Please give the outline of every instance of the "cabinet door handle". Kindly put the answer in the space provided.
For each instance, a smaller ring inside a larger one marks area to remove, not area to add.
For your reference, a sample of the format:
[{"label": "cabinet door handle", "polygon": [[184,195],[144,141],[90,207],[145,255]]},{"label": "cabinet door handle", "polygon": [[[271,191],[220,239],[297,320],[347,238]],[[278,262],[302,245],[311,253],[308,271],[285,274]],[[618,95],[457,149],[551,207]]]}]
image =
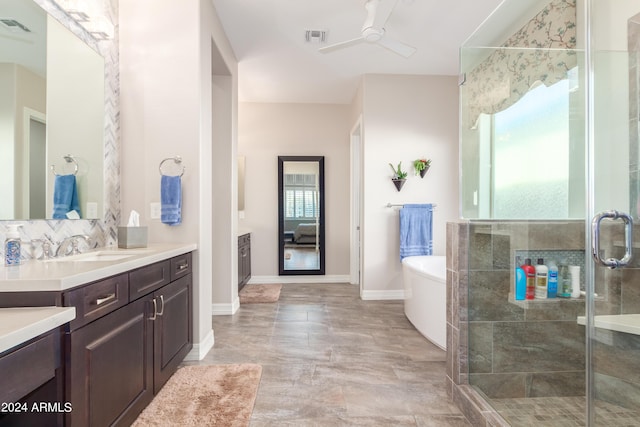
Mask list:
[{"label": "cabinet door handle", "polygon": [[189,267],[188,263],[183,263],[185,264],[181,264],[177,266],[178,271],[182,271],[187,269]]},{"label": "cabinet door handle", "polygon": [[157,316],[157,303],[155,298],[152,299],[153,309],[153,314],[152,316],[147,319],[149,320],[156,320]]},{"label": "cabinet door handle", "polygon": [[94,305],[96,305],[98,306],[103,304],[111,300],[114,300],[116,296],[116,294],[115,293],[111,293],[100,298],[98,298],[94,301]]},{"label": "cabinet door handle", "polygon": [[[164,311],[164,300],[163,295],[160,295],[161,307],[159,312],[157,312],[158,317],[159,316],[162,316]],[[155,303],[155,298],[154,301]]]}]

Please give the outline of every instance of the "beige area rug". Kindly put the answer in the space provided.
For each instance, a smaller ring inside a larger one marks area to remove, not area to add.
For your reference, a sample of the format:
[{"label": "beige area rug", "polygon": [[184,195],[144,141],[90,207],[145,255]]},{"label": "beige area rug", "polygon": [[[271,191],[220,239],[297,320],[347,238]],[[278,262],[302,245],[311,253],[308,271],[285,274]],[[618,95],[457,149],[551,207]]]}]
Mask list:
[{"label": "beige area rug", "polygon": [[177,427],[198,426],[196,427],[215,426],[245,427],[249,425],[261,376],[262,366],[254,364],[235,364],[231,365],[209,365],[187,366],[179,368],[132,425],[136,427],[156,426]]},{"label": "beige area rug", "polygon": [[239,293],[240,304],[261,303],[270,303],[278,301],[280,293],[283,284],[253,284],[249,285],[245,285]]}]

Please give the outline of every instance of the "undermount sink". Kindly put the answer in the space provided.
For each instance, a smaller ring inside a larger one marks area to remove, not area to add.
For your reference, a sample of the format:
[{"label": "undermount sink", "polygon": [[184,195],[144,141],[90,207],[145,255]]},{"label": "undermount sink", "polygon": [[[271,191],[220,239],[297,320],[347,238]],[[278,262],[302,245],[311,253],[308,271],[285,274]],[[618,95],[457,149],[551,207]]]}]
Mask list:
[{"label": "undermount sink", "polygon": [[46,262],[111,262],[121,260],[145,253],[149,251],[142,250],[129,253],[125,253],[112,251],[98,251],[81,254],[55,258],[47,260]]}]

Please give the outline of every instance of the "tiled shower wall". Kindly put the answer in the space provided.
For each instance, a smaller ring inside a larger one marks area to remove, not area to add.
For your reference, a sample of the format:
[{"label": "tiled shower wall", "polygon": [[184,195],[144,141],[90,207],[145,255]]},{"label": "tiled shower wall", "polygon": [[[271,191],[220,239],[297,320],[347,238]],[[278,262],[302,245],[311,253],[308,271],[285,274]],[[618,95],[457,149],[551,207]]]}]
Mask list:
[{"label": "tiled shower wall", "polygon": [[546,301],[514,302],[512,295],[516,252],[529,251],[584,251],[584,221],[460,221],[447,224],[447,341],[448,350],[447,373],[451,395],[472,422],[484,423],[486,418],[493,419],[492,425],[502,425],[500,418],[470,384],[480,389],[488,398],[560,396],[584,395],[585,361],[584,327],[577,324],[576,317],[584,314],[584,300],[557,299]]},{"label": "tiled shower wall", "polygon": [[[489,419],[489,425],[502,425],[502,421],[484,398],[507,398],[585,396],[585,328],[576,322],[576,317],[584,315],[584,299],[573,300],[559,299],[543,301],[515,302],[510,297],[513,286],[516,251],[585,251],[585,225],[583,221],[458,221],[447,224],[447,376],[450,394],[469,419],[482,425]],[[598,329],[593,346],[597,398],[633,410],[640,410],[640,374],[636,368],[640,350],[640,337]],[[613,270],[597,267],[595,276],[596,314],[640,313],[640,260],[636,256],[629,268]],[[605,257],[619,257],[623,256],[624,228],[620,222],[602,223],[601,246]],[[640,225],[636,225],[634,235],[640,235]]]},{"label": "tiled shower wall", "polygon": [[[89,33],[70,17],[52,0],[33,0],[87,44],[102,55],[105,61],[105,113],[104,136],[104,215],[102,220],[56,220],[0,221],[0,242],[4,241],[8,224],[21,224],[20,233],[24,243],[48,234],[54,241],[60,241],[66,237],[78,234],[90,235],[93,247],[115,245],[117,237],[117,227],[120,221],[120,192],[119,149],[120,140],[119,107],[118,13],[118,0],[101,0],[104,15],[114,26],[114,38],[104,41],[96,41]],[[32,256],[29,250],[22,250],[23,259],[28,259]],[[3,248],[0,248],[0,255],[4,255]],[[22,249],[29,248],[25,244]]]}]

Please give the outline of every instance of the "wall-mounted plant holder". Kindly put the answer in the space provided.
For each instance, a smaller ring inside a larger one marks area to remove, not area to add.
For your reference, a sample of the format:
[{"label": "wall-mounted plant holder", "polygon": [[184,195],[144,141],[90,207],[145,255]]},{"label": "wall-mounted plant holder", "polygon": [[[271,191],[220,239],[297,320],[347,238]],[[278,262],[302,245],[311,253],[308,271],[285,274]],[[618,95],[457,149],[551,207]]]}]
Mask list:
[{"label": "wall-mounted plant holder", "polygon": [[413,164],[416,175],[419,175],[423,179],[429,169],[431,164],[431,159],[421,158],[419,159],[414,160]]},{"label": "wall-mounted plant holder", "polygon": [[397,191],[400,192],[402,188],[406,181],[406,179],[392,179],[393,182],[396,187]]},{"label": "wall-mounted plant holder", "polygon": [[392,180],[397,189],[398,193],[400,191],[406,180],[407,172],[403,171],[401,166],[403,162],[399,162],[396,168],[390,162],[389,165],[393,172]]}]

